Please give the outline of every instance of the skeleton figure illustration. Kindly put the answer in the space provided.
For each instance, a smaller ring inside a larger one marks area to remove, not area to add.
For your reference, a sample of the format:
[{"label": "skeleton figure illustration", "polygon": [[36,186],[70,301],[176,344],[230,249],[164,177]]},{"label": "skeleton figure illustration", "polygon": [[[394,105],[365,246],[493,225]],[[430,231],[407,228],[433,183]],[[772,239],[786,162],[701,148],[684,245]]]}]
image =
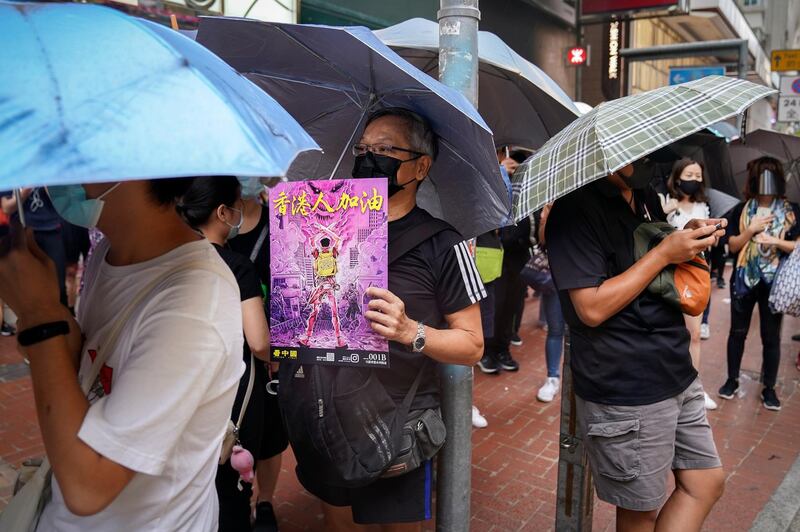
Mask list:
[{"label": "skeleton figure illustration", "polygon": [[311,234],[309,239],[312,247],[314,282],[315,287],[307,303],[311,308],[311,312],[307,320],[305,333],[297,340],[303,346],[309,346],[313,335],[315,323],[323,304],[326,300],[330,309],[332,323],[336,339],[336,347],[346,347],[347,343],[341,329],[336,293],[339,287],[336,281],[336,276],[338,272],[338,257],[340,252],[341,238],[333,230],[334,223],[327,226],[317,222],[312,222],[313,227],[318,231]]}]

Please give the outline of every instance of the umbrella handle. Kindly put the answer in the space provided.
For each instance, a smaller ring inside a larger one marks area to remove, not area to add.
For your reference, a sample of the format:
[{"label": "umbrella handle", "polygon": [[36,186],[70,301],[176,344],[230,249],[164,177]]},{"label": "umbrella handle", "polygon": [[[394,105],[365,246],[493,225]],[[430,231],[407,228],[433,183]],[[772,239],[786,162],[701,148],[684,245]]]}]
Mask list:
[{"label": "umbrella handle", "polygon": [[333,179],[333,178],[341,163],[347,151],[350,147],[355,136],[359,129],[362,122],[372,107],[372,105],[376,98],[375,93],[370,93],[369,100],[363,109],[363,111],[355,127],[343,149],[328,179]]}]

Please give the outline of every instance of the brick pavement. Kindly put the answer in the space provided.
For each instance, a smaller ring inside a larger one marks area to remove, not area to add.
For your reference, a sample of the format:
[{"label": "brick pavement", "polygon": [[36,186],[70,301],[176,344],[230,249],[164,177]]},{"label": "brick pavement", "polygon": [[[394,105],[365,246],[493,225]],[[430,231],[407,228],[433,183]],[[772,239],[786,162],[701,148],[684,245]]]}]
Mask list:
[{"label": "brick pavement", "polygon": [[[557,465],[558,402],[543,404],[536,401],[535,394],[545,375],[543,348],[545,333],[534,326],[538,315],[536,300],[529,300],[522,329],[524,345],[513,350],[521,365],[520,372],[489,376],[476,372],[475,401],[489,421],[489,428],[473,431],[472,504],[472,531],[493,532],[526,530],[544,531],[553,529]],[[758,318],[754,316],[743,365],[742,396],[734,401],[719,400],[721,408],[708,414],[727,475],[726,492],[703,527],[709,531],[747,530],[800,453],[800,373],[793,366],[800,344],[791,342],[790,336],[800,330],[800,320],[787,317],[784,322],[781,366],[777,390],[784,409],[778,413],[764,410],[759,401],[760,387],[756,381],[760,366],[760,346],[757,331]],[[38,434],[29,378],[19,376],[20,356],[14,351],[14,339],[0,338],[0,508],[4,505],[10,493],[14,467],[26,458],[40,455],[43,450]],[[315,501],[301,489],[294,475],[292,454],[287,452],[275,502],[283,532],[322,530],[321,516]],[[726,290],[714,289],[711,319],[712,338],[704,343],[700,375],[714,393],[725,379],[725,346],[729,316]],[[601,502],[595,501],[594,530],[614,530],[613,507]]]}]

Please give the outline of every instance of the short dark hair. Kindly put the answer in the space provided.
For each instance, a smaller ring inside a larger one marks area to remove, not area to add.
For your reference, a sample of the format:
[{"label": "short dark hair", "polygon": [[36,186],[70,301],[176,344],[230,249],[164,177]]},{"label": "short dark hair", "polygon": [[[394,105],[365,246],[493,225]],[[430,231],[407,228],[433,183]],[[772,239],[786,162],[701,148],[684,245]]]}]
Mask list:
[{"label": "short dark hair", "polygon": [[407,129],[407,137],[410,144],[410,149],[430,156],[435,160],[438,153],[437,139],[428,122],[419,114],[407,109],[398,107],[387,107],[375,111],[369,115],[366,121],[365,127],[377,119],[382,117],[389,116],[399,117],[406,123]]},{"label": "short dark hair", "polygon": [[185,193],[191,185],[195,177],[184,177],[180,178],[153,179],[148,180],[150,196],[159,206],[166,207],[176,204]]},{"label": "short dark hair", "polygon": [[328,247],[330,244],[330,239],[327,237],[322,237],[324,238],[320,239],[320,244],[324,247]]},{"label": "short dark hair", "polygon": [[195,229],[205,225],[220,205],[232,207],[241,196],[241,186],[237,178],[233,176],[204,176],[195,178],[180,200],[176,205],[176,210],[191,227]]},{"label": "short dark hair", "polygon": [[695,164],[700,167],[703,179],[701,187],[693,194],[689,198],[690,201],[697,203],[703,202],[707,204],[708,200],[705,193],[706,177],[704,165],[698,161],[688,158],[682,158],[674,163],[670,176],[667,182],[667,188],[669,193],[673,198],[680,199],[687,196],[679,187],[678,184],[681,175],[685,168],[691,165]]},{"label": "short dark hair", "polygon": [[765,156],[748,162],[747,167],[748,175],[743,192],[745,199],[749,200],[758,196],[760,174],[765,170],[771,170],[777,179],[778,192],[777,196],[783,198],[785,194],[786,185],[785,176],[782,163],[778,160],[772,157]]}]

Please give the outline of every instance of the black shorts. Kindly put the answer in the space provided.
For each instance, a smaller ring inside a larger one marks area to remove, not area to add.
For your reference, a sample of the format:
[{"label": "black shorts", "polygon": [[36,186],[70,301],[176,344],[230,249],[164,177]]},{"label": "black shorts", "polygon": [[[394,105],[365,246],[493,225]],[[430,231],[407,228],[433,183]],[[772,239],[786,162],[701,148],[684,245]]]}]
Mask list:
[{"label": "black shorts", "polygon": [[431,519],[433,480],[432,461],[428,460],[415,470],[404,475],[392,478],[380,479],[373,483],[359,488],[345,488],[330,486],[315,481],[313,473],[306,475],[298,465],[296,472],[299,480],[305,489],[326,503],[335,506],[351,506],[354,523],[360,524],[379,524],[415,522]]},{"label": "black shorts", "polygon": [[283,422],[279,407],[277,396],[267,393],[265,387],[261,387],[264,392],[263,411],[263,430],[261,444],[255,458],[258,460],[265,460],[271,458],[280,454],[288,448],[288,437]]}]

